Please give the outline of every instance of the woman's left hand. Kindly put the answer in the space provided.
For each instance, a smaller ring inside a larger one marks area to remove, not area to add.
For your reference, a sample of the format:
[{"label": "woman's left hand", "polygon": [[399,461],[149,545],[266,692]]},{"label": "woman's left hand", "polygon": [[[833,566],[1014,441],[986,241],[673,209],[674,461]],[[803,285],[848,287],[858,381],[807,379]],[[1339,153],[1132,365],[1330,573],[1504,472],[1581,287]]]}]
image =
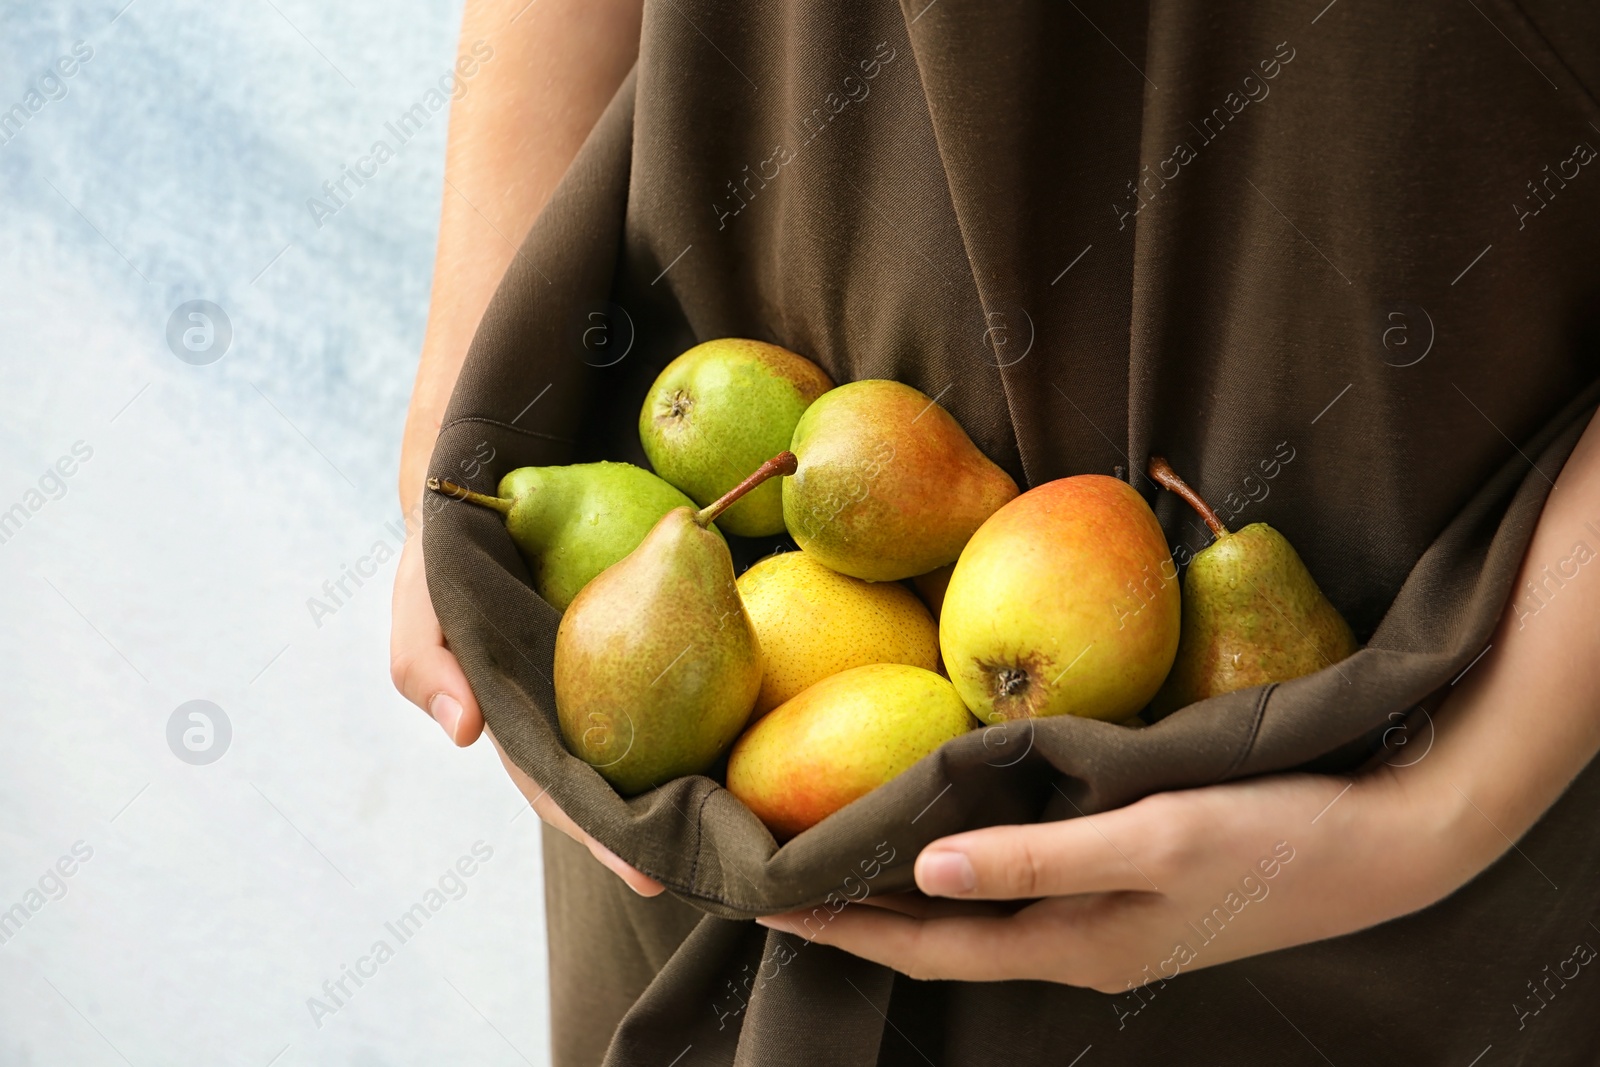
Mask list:
[{"label": "woman's left hand", "polygon": [[914,874],[922,893],[873,898],[829,916],[826,910],[768,917],[757,921],[867,958],[918,979],[979,981],[1034,978],[1116,993],[1193,969],[1349,932],[1422,908],[1460,885],[1506,846],[1459,793],[1428,788],[1386,765],[1355,779],[1293,774],[1156,795],[1103,814],[1041,824],[993,827],[936,840],[918,856]]}]

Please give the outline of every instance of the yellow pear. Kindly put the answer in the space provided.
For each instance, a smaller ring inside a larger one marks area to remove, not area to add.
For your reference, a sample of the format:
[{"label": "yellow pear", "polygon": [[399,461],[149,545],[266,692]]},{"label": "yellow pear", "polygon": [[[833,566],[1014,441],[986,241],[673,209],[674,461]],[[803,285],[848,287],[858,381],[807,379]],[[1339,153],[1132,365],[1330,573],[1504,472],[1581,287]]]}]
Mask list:
[{"label": "yellow pear", "polygon": [[949,680],[922,668],[896,664],[876,664],[856,668],[828,677],[779,707],[748,728],[730,753],[726,788],[755,813],[779,841],[790,838],[895,777],[950,740],[967,732],[974,722]]},{"label": "yellow pear", "polygon": [[783,552],[761,560],[737,579],[738,591],[762,647],[766,665],[753,715],[761,716],[821,680],[845,670],[874,663],[898,663],[934,670],[938,664],[938,629],[928,611],[911,591],[897,582],[872,583],[840,574],[803,552]]}]

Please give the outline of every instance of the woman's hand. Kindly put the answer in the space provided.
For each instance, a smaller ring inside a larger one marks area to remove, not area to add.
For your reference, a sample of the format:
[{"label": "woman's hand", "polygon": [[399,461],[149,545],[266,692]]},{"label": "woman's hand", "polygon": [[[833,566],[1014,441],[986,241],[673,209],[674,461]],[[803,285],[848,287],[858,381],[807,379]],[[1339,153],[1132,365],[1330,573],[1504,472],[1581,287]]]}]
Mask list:
[{"label": "woman's hand", "polygon": [[391,678],[397,690],[433,718],[456,745],[464,747],[473,744],[484,730],[484,721],[467,679],[454,655],[445,646],[444,637],[426,585],[420,529],[407,537],[398,563],[392,601],[391,650]]},{"label": "woman's hand", "polygon": [[[391,644],[391,675],[395,686],[406,698],[431,715],[457,746],[470,746],[485,730],[484,720],[461,666],[447,647],[426,586],[420,533],[408,537],[399,561],[393,598]],[[547,823],[586,846],[598,861],[619,875],[629,887],[644,897],[661,893],[664,886],[629,865],[582,830],[527,774],[513,764],[495,741],[495,747],[510,777],[536,812]]]},{"label": "woman's hand", "polygon": [[[485,730],[483,717],[459,663],[447,647],[426,586],[420,533],[423,481],[445,409],[482,314],[522,240],[636,58],[642,13],[641,0],[548,0],[535,6],[524,0],[466,0],[458,49],[463,80],[451,107],[439,241],[428,323],[401,450],[398,493],[410,533],[398,565],[393,600],[390,672],[397,689],[436,720],[456,745],[470,746]],[[640,895],[656,896],[664,887],[628,865],[581,830],[536,784],[499,751],[508,773],[543,821],[576,839]]]},{"label": "woman's hand", "polygon": [[[1190,970],[1356,930],[1423,907],[1447,894],[1495,850],[1466,820],[1478,818],[1464,801],[1409,792],[1393,771],[1386,768],[1354,780],[1293,774],[1157,795],[1104,814],[1036,825],[996,827],[947,837],[926,847],[914,868],[921,895],[870,899],[823,922],[804,913],[759,920],[889,966],[914,978],[981,981],[1035,978],[1117,993]],[[1449,854],[1451,841],[1470,842],[1478,854],[1466,860]]]}]

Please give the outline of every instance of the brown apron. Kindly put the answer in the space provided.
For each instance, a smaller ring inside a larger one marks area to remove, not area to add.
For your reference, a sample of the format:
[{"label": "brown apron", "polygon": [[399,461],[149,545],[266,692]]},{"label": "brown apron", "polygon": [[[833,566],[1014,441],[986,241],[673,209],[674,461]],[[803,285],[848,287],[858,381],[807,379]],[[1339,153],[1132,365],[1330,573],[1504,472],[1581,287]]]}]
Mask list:
[{"label": "brown apron", "polygon": [[1600,935],[1600,772],[1584,773],[1515,851],[1440,905],[1362,933],[1182,975],[1130,1017],[1125,998],[1040,983],[915,983],[858,959],[755,927],[749,916],[907,888],[919,847],[960,829],[1099,811],[1155,791],[1295,768],[1349,770],[1404,719],[1421,738],[1423,716],[1488,641],[1550,484],[1596,406],[1600,320],[1600,9],[1572,0],[1422,0],[1409,4],[1240,0],[839,3],[650,0],[639,60],[507,273],[474,343],[433,458],[433,471],[489,487],[509,468],[607,457],[642,462],[634,424],[645,390],[665,361],[700,339],[741,335],[779,342],[818,361],[837,380],[894,377],[939,398],[988,454],[1027,486],[1080,472],[1123,473],[1153,501],[1180,559],[1207,539],[1191,515],[1138,474],[1151,451],[1164,453],[1239,524],[1265,519],[1286,534],[1368,647],[1336,670],[1196,704],[1142,731],[1059,718],[970,734],[783,849],[714,779],[694,776],[626,801],[558,741],[550,676],[557,613],[538,598],[496,515],[442,504],[426,525],[429,587],[448,636],[503,746],[586,830],[673,891],[641,902],[564,841],[547,849],[557,1062],[627,1065],[935,1064],[1276,1063],[1600,1063],[1600,1031],[1584,976],[1534,1001],[1532,983]]}]

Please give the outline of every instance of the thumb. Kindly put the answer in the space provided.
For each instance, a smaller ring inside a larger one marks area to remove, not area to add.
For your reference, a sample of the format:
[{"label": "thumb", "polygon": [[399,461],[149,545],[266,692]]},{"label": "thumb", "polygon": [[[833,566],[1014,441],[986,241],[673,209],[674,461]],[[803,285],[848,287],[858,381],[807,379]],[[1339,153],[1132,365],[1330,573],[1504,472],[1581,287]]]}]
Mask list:
[{"label": "thumb", "polygon": [[391,650],[391,678],[396,688],[409,700],[431,715],[456,745],[471,745],[483,731],[483,717],[460,664],[447,647],[427,589],[420,536],[414,535],[405,542],[397,568],[392,605]]},{"label": "thumb", "polygon": [[[1129,808],[1103,815],[1026,825],[1001,825],[955,835],[932,842],[918,856],[914,870],[917,885],[926,895],[972,899],[1019,900],[1078,894],[1158,889],[1124,851],[1114,844],[1102,827],[1117,837],[1130,824]],[[1144,834],[1153,839],[1159,831]]]}]

